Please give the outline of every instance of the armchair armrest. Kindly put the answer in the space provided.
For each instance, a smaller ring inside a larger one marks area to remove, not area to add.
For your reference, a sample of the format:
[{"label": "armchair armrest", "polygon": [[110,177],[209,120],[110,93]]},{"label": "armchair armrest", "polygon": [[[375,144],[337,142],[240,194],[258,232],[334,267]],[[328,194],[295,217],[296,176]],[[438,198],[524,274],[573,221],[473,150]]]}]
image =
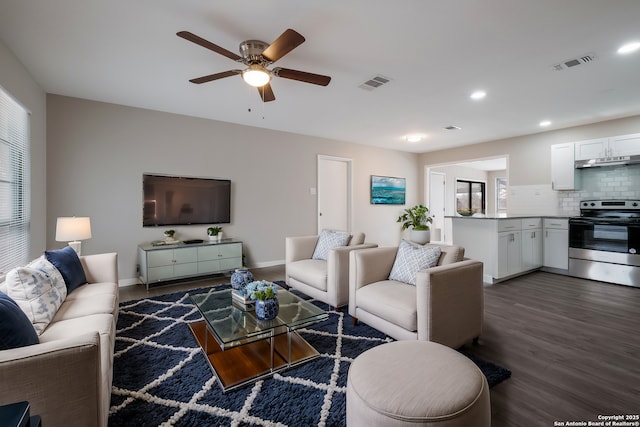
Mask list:
[{"label": "armchair armrest", "polygon": [[100,254],[81,256],[80,258],[88,283],[101,283],[105,282],[112,283],[118,283],[117,253],[104,253]]},{"label": "armchair armrest", "polygon": [[338,297],[334,301],[342,302],[346,302],[349,295],[349,274],[350,252],[358,250],[372,248],[376,248],[378,244],[358,244],[360,245],[338,247],[330,250],[328,254],[327,265],[327,292],[332,293]]},{"label": "armchair armrest", "polygon": [[308,236],[285,237],[285,263],[312,258],[319,235],[310,235]]},{"label": "armchair armrest", "polygon": [[100,355],[99,336],[97,332],[66,339],[62,339],[14,349],[0,351],[0,404],[6,404],[21,400],[30,401],[31,413],[40,415],[45,425],[68,425],[70,422],[77,425],[100,425],[98,405],[100,398]]},{"label": "armchair armrest", "polygon": [[466,341],[480,335],[482,331],[484,303],[483,294],[483,264],[475,260],[468,259],[458,262],[439,266],[418,272],[416,277],[417,297],[417,313],[418,339],[437,342],[456,349]]}]

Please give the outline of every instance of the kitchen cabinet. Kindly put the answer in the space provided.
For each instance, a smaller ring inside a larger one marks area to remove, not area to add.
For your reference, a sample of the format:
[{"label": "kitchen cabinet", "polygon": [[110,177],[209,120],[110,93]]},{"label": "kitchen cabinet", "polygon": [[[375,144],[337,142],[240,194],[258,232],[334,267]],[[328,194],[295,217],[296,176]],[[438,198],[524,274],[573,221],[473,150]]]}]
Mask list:
[{"label": "kitchen cabinet", "polygon": [[162,246],[155,246],[148,244],[138,246],[138,266],[140,280],[148,286],[152,283],[228,272],[242,267],[242,242],[232,241],[218,243],[211,243],[207,242],[187,245],[183,244]]},{"label": "kitchen cabinet", "polygon": [[551,181],[553,190],[575,190],[580,188],[581,180],[581,171],[575,168],[575,143],[564,143],[551,146]]},{"label": "kitchen cabinet", "polygon": [[543,222],[543,266],[546,268],[562,270],[568,270],[568,250],[569,244],[568,219],[545,218]]},{"label": "kitchen cabinet", "polygon": [[542,218],[528,218],[522,220],[522,271],[527,271],[537,269],[543,265],[543,245]]},{"label": "kitchen cabinet", "polygon": [[518,273],[522,271],[521,242],[521,231],[508,231],[506,232],[498,233],[497,241],[498,253],[497,264],[496,268],[497,272],[496,279],[504,278]]},{"label": "kitchen cabinet", "polygon": [[640,155],[640,134],[631,134],[612,137],[575,142],[575,160],[583,160],[607,158],[625,156]]}]

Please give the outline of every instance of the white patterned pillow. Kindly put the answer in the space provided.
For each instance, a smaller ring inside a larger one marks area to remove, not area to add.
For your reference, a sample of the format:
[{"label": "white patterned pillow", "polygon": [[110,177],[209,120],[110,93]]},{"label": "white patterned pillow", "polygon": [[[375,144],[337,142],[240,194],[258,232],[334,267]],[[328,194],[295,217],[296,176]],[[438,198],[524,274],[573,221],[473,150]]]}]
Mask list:
[{"label": "white patterned pillow", "polygon": [[323,230],[320,235],[313,254],[312,259],[327,260],[329,251],[334,248],[348,245],[351,235],[347,232],[343,232],[328,230]]},{"label": "white patterned pillow", "polygon": [[430,246],[420,246],[414,245],[404,240],[402,240],[399,246],[389,278],[391,280],[395,280],[414,285],[416,284],[416,275],[418,271],[425,269],[434,267],[437,263],[441,253],[441,248]]},{"label": "white patterned pillow", "polygon": [[48,325],[65,299],[67,294],[66,286],[63,278],[59,271],[43,256],[41,256],[24,267],[18,267],[8,272],[6,277],[7,293],[25,313],[34,326],[36,332],[39,336]]}]

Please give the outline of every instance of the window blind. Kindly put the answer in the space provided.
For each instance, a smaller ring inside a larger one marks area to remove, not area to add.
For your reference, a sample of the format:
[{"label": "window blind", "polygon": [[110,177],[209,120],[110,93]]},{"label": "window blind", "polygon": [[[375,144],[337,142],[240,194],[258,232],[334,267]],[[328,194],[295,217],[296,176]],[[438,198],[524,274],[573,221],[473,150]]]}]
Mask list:
[{"label": "window blind", "polygon": [[29,113],[0,86],[0,279],[2,279],[10,269],[20,265],[24,265],[28,261],[30,241],[29,237],[30,221],[30,156]]}]

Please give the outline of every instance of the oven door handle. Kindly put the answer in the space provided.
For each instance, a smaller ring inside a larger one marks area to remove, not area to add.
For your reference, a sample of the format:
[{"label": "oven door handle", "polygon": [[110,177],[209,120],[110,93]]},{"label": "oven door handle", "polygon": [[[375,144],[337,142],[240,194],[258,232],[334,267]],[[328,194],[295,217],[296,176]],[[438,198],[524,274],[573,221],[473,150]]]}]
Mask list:
[{"label": "oven door handle", "polygon": [[570,225],[603,225],[623,227],[628,227],[632,225],[617,222],[619,223],[613,223],[609,221],[604,220],[592,219],[588,220],[576,219],[570,219],[569,222]]}]

